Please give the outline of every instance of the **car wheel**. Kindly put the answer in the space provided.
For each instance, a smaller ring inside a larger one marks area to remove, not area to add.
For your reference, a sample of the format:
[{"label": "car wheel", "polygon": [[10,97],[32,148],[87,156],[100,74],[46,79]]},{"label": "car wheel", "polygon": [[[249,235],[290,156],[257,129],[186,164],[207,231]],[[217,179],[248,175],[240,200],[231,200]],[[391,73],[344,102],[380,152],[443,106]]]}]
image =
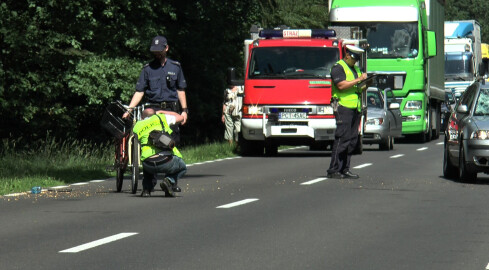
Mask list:
[{"label": "car wheel", "polygon": [[388,151],[390,149],[391,145],[391,137],[389,136],[385,137],[387,138],[382,139],[382,140],[379,144],[379,149],[384,151]]},{"label": "car wheel", "polygon": [[462,143],[460,144],[459,155],[459,178],[461,182],[469,183],[471,182],[475,182],[475,181],[477,177],[477,173],[474,173],[467,170],[466,162],[464,152],[464,148]]},{"label": "car wheel", "polygon": [[394,137],[391,137],[390,147],[389,150],[393,150],[394,148]]},{"label": "car wheel", "polygon": [[445,178],[450,179],[454,179],[458,176],[458,172],[456,167],[451,163],[449,155],[449,151],[446,141],[445,143],[444,149],[443,168],[443,174]]}]

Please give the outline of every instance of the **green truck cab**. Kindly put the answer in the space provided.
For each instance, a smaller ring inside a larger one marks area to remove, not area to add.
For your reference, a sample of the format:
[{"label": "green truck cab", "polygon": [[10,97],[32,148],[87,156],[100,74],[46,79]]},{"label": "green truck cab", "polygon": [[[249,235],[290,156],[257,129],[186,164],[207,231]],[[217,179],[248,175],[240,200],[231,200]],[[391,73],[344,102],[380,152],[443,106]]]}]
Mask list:
[{"label": "green truck cab", "polygon": [[[441,118],[441,103],[445,100],[444,87],[444,2],[440,0],[398,0],[394,1],[386,0],[330,0],[330,26],[337,31],[339,37],[344,38],[348,36],[358,38],[366,38],[369,44],[368,53],[368,74],[377,74],[376,86],[382,89],[391,88],[400,105],[402,116],[402,135],[413,135],[425,142],[439,137]],[[358,30],[343,33],[342,28],[350,29],[354,27]]]}]

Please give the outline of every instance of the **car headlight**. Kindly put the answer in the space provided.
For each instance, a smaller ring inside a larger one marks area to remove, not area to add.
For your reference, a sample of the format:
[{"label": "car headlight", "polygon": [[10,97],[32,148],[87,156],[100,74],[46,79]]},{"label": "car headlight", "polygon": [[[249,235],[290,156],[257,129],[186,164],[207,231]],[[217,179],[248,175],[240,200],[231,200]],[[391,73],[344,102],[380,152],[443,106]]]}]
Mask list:
[{"label": "car headlight", "polygon": [[422,108],[422,101],[407,101],[405,105],[404,110],[407,111],[421,110]]},{"label": "car headlight", "polygon": [[382,125],[383,121],[383,118],[371,118],[373,119],[369,119],[366,121],[366,125]]},{"label": "car headlight", "polygon": [[485,140],[489,138],[489,131],[485,130],[483,130],[473,131],[470,137],[470,139],[483,140]]},{"label": "car headlight", "polygon": [[330,106],[318,106],[317,109],[317,114],[320,115],[331,115],[335,112],[333,112],[333,108]]},{"label": "car headlight", "polygon": [[243,114],[247,114],[256,115],[263,114],[263,107],[254,105],[247,105],[243,106]]}]

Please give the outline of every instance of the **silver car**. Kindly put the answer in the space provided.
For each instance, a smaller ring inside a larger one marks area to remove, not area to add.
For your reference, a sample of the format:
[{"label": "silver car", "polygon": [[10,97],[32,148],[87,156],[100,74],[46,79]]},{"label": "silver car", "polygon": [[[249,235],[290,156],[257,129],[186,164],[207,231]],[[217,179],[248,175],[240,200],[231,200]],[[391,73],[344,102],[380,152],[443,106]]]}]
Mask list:
[{"label": "silver car", "polygon": [[[367,90],[367,119],[362,142],[365,144],[379,144],[379,150],[392,150],[394,147],[394,138],[401,137],[402,135],[402,117],[399,108],[399,103],[395,102],[391,90],[387,89],[382,92],[382,91],[372,87]],[[387,97],[387,102],[383,101],[385,96]]]},{"label": "silver car", "polygon": [[478,172],[489,173],[489,84],[483,84],[483,82],[473,82],[466,90],[457,104],[449,120],[445,131],[443,173],[446,178],[457,178],[463,182],[472,182],[476,180]]}]

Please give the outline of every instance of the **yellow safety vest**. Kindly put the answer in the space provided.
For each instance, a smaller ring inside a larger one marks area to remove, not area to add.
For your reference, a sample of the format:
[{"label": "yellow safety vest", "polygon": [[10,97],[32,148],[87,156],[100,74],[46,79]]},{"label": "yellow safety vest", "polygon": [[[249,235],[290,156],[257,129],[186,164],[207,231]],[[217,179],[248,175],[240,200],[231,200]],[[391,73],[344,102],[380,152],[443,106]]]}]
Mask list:
[{"label": "yellow safety vest", "polygon": [[[350,88],[342,90],[339,90],[333,82],[332,88],[332,92],[333,96],[339,99],[339,104],[345,107],[352,109],[357,108],[361,112],[361,95],[358,95],[361,93],[361,89],[356,85]],[[345,72],[347,81],[351,81],[356,79],[353,73],[350,68],[344,60],[340,60],[336,63],[342,66]],[[355,64],[354,68],[358,75],[359,78],[362,74],[359,68]]]},{"label": "yellow safety vest", "polygon": [[[143,161],[147,158],[156,154],[160,152],[161,150],[148,143],[149,133],[153,130],[163,130],[161,123],[162,122],[164,126],[166,132],[170,134],[173,132],[170,128],[166,121],[166,118],[164,114],[158,114],[160,117],[159,119],[157,115],[152,116],[143,120],[138,121],[134,126],[133,131],[138,137],[138,139],[141,144],[141,160]],[[174,155],[179,156],[177,157],[183,158],[176,146],[172,150]],[[160,118],[161,118],[161,122],[160,123]]]}]

